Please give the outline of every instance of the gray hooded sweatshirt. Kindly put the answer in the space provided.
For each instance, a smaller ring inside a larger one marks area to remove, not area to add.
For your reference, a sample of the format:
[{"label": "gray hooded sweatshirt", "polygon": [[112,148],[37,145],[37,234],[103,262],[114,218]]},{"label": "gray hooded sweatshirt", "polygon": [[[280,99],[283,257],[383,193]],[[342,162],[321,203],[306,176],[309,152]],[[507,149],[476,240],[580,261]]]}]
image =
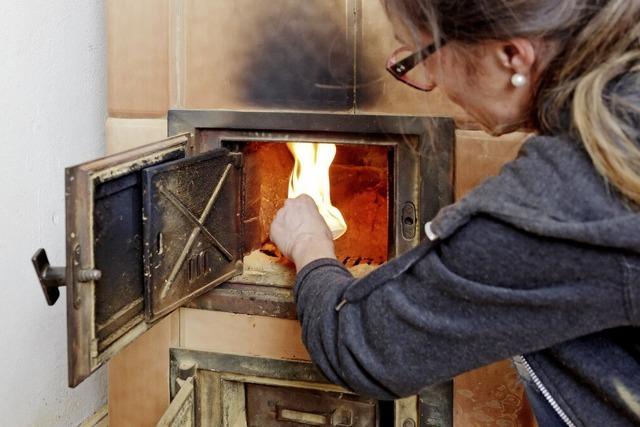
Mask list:
[{"label": "gray hooded sweatshirt", "polygon": [[518,158],[455,205],[443,209],[429,226],[436,237],[357,280],[338,262],[329,258],[315,261],[300,270],[294,290],[305,343],[314,362],[330,380],[364,395],[391,400],[418,393],[421,389],[498,360],[520,355],[569,426],[640,426],[640,215],[604,182],[581,145],[568,137],[534,137],[525,143]]}]

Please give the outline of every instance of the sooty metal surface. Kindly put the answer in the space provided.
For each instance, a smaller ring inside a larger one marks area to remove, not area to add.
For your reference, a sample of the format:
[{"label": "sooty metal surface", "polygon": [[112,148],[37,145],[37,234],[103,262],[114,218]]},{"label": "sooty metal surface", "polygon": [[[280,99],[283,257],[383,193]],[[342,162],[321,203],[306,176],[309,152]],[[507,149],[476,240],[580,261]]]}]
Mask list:
[{"label": "sooty metal surface", "polygon": [[136,301],[140,302],[137,312],[142,313],[143,285],[142,256],[142,222],[140,216],[142,205],[139,173],[132,173],[121,178],[98,185],[95,192],[94,225],[96,265],[120,266],[116,268],[105,268],[99,286],[96,286],[96,318],[98,337],[105,337],[128,319],[122,319],[111,326],[109,320],[120,310]]},{"label": "sooty metal surface", "polygon": [[240,153],[230,154],[227,150],[219,149],[204,154],[149,168],[143,171],[144,203],[143,210],[145,287],[147,294],[146,316],[152,321],[181,304],[187,299],[203,292],[235,274],[241,254],[242,231],[240,218],[241,206],[241,178],[242,158]]},{"label": "sooty metal surface", "polygon": [[[97,183],[94,192],[93,224],[95,265],[101,270],[102,276],[95,289],[95,324],[97,338],[104,341],[116,331],[125,332],[120,329],[135,317],[143,313],[144,282],[142,262],[143,257],[142,232],[142,188],[140,170],[135,170],[118,178]],[[158,162],[171,161],[181,158],[182,153],[172,153],[158,159]]]}]

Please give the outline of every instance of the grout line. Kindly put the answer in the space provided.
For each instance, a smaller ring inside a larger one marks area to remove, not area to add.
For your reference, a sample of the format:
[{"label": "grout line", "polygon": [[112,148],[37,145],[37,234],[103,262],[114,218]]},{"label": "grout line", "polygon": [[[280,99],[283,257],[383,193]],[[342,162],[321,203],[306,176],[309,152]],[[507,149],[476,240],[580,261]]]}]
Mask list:
[{"label": "grout line", "polygon": [[170,108],[183,108],[185,104],[184,95],[184,90],[186,78],[185,74],[186,70],[186,37],[185,14],[185,4],[184,0],[170,0],[170,34],[169,51],[170,63]]},{"label": "grout line", "polygon": [[353,97],[352,106],[354,115],[357,114],[357,90],[358,82],[357,77],[358,55],[358,34],[360,27],[358,24],[359,9],[360,0],[354,0],[351,7],[352,11],[353,29],[352,35],[353,39],[353,87],[352,91]]}]

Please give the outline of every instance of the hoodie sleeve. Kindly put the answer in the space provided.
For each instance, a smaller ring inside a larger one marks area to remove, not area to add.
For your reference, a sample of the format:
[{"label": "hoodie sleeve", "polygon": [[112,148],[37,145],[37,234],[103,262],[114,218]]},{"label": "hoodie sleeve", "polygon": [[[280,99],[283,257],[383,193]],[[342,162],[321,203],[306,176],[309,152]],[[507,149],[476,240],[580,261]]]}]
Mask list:
[{"label": "hoodie sleeve", "polygon": [[509,357],[546,348],[557,343],[605,329],[628,324],[629,316],[625,309],[625,287],[621,265],[625,258],[619,253],[568,241],[545,238],[525,232],[492,218],[479,216],[473,219],[446,240],[433,244],[425,244],[382,266],[366,277],[356,280],[337,260],[321,259],[308,265],[299,273],[294,291],[304,342],[313,360],[329,380],[362,394],[380,399],[393,399],[418,393],[424,387],[436,384],[463,372]]}]

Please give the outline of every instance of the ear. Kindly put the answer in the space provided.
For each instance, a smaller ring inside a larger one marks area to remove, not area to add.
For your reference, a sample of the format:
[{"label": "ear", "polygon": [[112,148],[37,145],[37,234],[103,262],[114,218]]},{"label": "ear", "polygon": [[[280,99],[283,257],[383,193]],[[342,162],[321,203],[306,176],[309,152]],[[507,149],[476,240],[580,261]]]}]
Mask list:
[{"label": "ear", "polygon": [[498,50],[497,52],[498,58],[502,66],[506,68],[509,73],[520,73],[526,75],[530,74],[531,70],[536,59],[536,52],[533,44],[530,39],[522,38],[514,38],[498,44]]}]

